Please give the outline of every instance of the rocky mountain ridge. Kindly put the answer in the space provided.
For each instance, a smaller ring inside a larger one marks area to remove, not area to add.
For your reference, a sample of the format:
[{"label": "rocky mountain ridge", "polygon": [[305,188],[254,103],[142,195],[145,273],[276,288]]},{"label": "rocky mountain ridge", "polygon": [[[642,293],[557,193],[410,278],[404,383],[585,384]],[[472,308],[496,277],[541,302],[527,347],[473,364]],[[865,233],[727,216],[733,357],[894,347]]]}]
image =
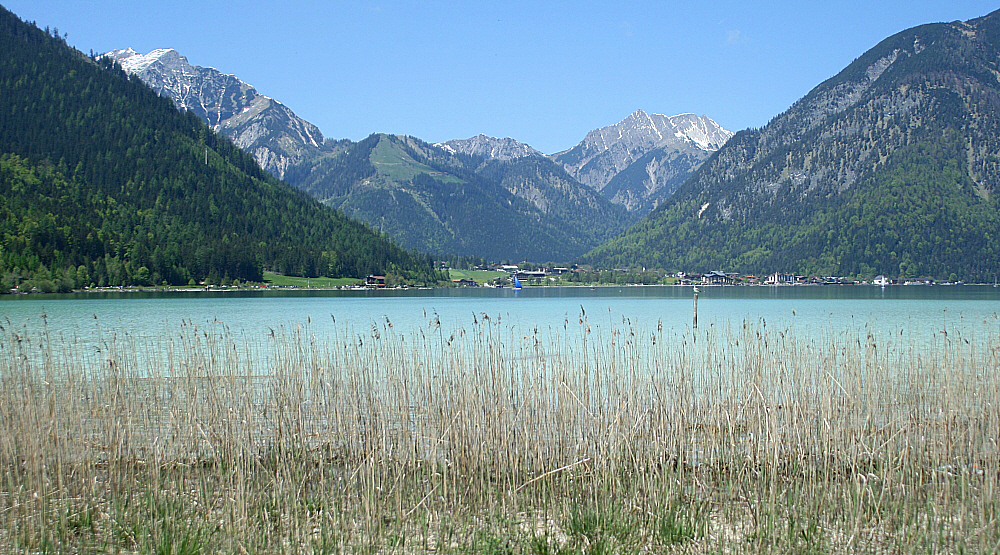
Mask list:
[{"label": "rocky mountain ridge", "polygon": [[[670,117],[638,111],[616,124],[593,131],[575,148],[551,157],[513,139],[478,136],[431,145],[407,137],[398,145],[384,135],[368,160],[354,159],[366,150],[353,141],[326,141],[318,128],[234,76],[209,68],[194,66],[174,49],[159,49],[142,55],[129,48],[105,54],[184,110],[191,111],[254,156],[264,169],[322,200],[391,234],[407,247],[435,253],[457,252],[515,259],[528,254],[537,259],[564,260],[580,254],[617,233],[652,209],[699,165],[722,142],[732,134],[708,118],[685,114]],[[477,185],[459,190],[472,194],[476,212],[485,206],[510,213],[496,220],[509,222],[517,229],[499,230],[507,238],[527,227],[536,227],[537,244],[515,241],[497,245],[478,228],[485,222],[456,218],[446,212],[459,204],[429,202],[439,196],[440,184],[452,181],[441,174],[465,174],[464,182]],[[397,152],[401,144],[412,149],[418,142],[423,156],[437,164],[437,170]],[[591,178],[600,173],[613,182],[602,192],[579,181],[579,176]],[[507,195],[526,201],[526,205],[499,200]],[[534,225],[521,222],[533,210]],[[383,153],[392,151],[393,162],[378,157]],[[577,165],[567,162],[576,156],[583,162]],[[519,244],[520,251],[507,248]]]},{"label": "rocky mountain ridge", "polygon": [[531,156],[543,156],[545,155],[530,146],[510,138],[499,138],[489,137],[483,133],[468,139],[455,139],[434,145],[452,153],[460,153],[483,156],[489,158],[506,161]]},{"label": "rocky mountain ridge", "polygon": [[591,131],[579,144],[568,150],[555,154],[551,157],[582,183],[589,185],[600,191],[619,173],[643,156],[656,149],[673,150],[690,153],[703,160],[725,143],[733,134],[706,116],[699,116],[689,113],[667,116],[660,114],[648,114],[642,110],[637,110],[620,122]]},{"label": "rocky mountain ridge", "polygon": [[949,278],[994,281],[1000,263],[1000,251],[992,244],[1000,229],[1000,11],[970,21],[922,25],[885,39],[761,128],[739,132],[656,210],[627,233],[590,254],[587,259],[602,265],[642,264],[700,271],[722,269],[752,273],[780,270],[802,274]]},{"label": "rocky mountain ridge", "polygon": [[645,215],[666,198],[714,152],[720,148],[733,134],[708,117],[688,113],[668,116],[637,110],[618,123],[590,131],[580,143],[572,148],[552,155],[545,155],[527,145],[508,138],[501,139],[480,135],[469,139],[448,141],[437,145],[452,152],[485,156],[501,160],[510,160],[528,156],[545,156],[559,165],[576,180],[595,189],[611,201],[640,216]]},{"label": "rocky mountain ridge", "polygon": [[407,252],[364,224],[325,207],[262,170],[255,160],[223,135],[212,132],[196,114],[177,111],[172,101],[159,95],[107,58],[93,59],[70,47],[62,36],[42,30],[0,7],[0,117],[0,288],[16,287],[24,291],[63,291],[90,286],[228,284],[235,280],[261,282],[266,270],[311,277],[360,277],[377,272],[433,284],[441,277],[426,257]]},{"label": "rocky mountain ridge", "polygon": [[253,87],[231,74],[225,74],[213,68],[191,65],[185,57],[173,49],[157,49],[142,55],[131,48],[108,52],[105,56],[117,61],[127,73],[134,74],[162,96],[170,97],[179,108],[193,112],[207,122],[211,127],[227,136],[239,147],[252,154],[263,168],[279,178],[283,178],[288,168],[314,154],[323,147],[324,137],[318,127],[300,118],[280,102],[261,94]]},{"label": "rocky mountain ridge", "polygon": [[482,256],[492,260],[568,261],[624,230],[630,221],[626,212],[590,188],[578,183],[551,161],[538,155],[504,160],[478,155],[458,154],[412,137],[375,133],[338,154],[314,159],[297,186],[325,203],[378,227],[408,247],[434,253]]}]

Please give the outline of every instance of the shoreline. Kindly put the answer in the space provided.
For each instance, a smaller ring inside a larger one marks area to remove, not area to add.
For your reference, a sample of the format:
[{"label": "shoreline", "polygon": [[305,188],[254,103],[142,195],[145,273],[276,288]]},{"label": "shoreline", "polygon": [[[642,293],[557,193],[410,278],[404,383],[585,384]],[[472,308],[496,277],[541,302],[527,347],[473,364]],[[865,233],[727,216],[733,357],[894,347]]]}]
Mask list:
[{"label": "shoreline", "polygon": [[[225,293],[277,291],[370,291],[389,290],[394,291],[440,289],[459,289],[463,286],[385,287],[346,286],[323,287],[288,285],[263,285],[265,286],[243,287],[221,286],[199,287],[183,286],[179,287],[157,286],[100,287],[77,289],[64,293],[33,291],[29,292],[9,291],[3,294],[10,296],[114,293]],[[576,289],[618,288],[627,287],[655,287],[674,288],[678,287],[699,288],[725,288],[758,287],[784,288],[799,287],[827,287],[831,286],[848,287],[930,287],[934,286],[943,287],[962,286],[981,287],[996,286],[996,284],[982,283],[945,282],[941,283],[906,283],[882,285],[862,282],[845,283],[745,284],[579,284],[537,285],[525,284],[523,289],[551,289],[555,288]],[[514,289],[510,287],[494,287],[483,285],[474,287],[464,286],[469,288],[502,289]]]},{"label": "shoreline", "polygon": [[506,334],[511,326],[483,318],[455,338],[433,333],[416,343],[386,325],[375,334],[315,343],[308,330],[276,334],[269,356],[253,356],[243,332],[180,326],[165,360],[123,335],[108,334],[98,356],[61,336],[4,330],[2,337],[19,348],[0,358],[1,437],[5,438],[7,508],[0,520],[0,547],[6,553],[21,545],[43,546],[54,537],[70,552],[154,552],[146,538],[185,539],[193,552],[268,552],[277,544],[292,552],[491,553],[864,553],[990,552],[1000,539],[996,433],[1000,390],[991,355],[998,347],[995,333],[976,349],[959,340],[932,345],[893,341],[892,330],[868,336],[830,335],[814,345],[794,330],[770,331],[762,320],[746,326],[645,334],[593,335],[586,321],[570,322],[568,334],[604,345],[594,349]]}]

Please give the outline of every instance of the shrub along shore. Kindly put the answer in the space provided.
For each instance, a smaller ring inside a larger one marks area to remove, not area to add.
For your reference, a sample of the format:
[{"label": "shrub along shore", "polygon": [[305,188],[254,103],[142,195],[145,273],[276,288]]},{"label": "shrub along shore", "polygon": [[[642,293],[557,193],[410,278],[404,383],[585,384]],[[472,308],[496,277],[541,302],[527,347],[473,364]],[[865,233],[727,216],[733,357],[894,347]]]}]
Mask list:
[{"label": "shrub along shore", "polygon": [[676,332],[624,322],[598,336],[582,314],[557,329],[523,331],[485,315],[453,333],[435,323],[412,334],[398,333],[387,320],[364,332],[316,338],[309,329],[279,330],[259,341],[227,328],[187,325],[152,341],[121,333],[102,336],[97,345],[3,322],[0,334],[0,550],[5,552],[240,553],[756,553],[986,553],[1000,550],[1000,375],[1000,338],[995,327],[978,337],[911,338],[866,330],[832,330],[820,338],[802,336],[794,329],[768,329],[763,322]]}]

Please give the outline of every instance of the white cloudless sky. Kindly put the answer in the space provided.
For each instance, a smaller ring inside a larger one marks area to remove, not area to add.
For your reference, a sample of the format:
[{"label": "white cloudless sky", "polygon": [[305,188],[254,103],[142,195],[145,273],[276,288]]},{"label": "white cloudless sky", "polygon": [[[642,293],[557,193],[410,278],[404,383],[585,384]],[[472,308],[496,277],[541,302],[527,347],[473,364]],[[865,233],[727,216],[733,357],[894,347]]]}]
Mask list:
[{"label": "white cloudless sky", "polygon": [[67,33],[69,44],[88,54],[130,47],[143,54],[157,48],[175,48],[192,63],[235,75],[319,127],[326,137],[359,140],[374,132],[405,134],[436,142],[482,134],[515,138],[549,154],[573,147],[591,129],[615,123],[637,109],[670,115],[687,112],[707,115],[732,131],[762,125],[883,39],[918,24],[973,19],[1000,7],[988,1],[892,0],[868,1],[644,1],[634,2],[458,1],[236,2],[176,0],[170,2],[61,0],[0,0],[4,7],[26,20]]}]

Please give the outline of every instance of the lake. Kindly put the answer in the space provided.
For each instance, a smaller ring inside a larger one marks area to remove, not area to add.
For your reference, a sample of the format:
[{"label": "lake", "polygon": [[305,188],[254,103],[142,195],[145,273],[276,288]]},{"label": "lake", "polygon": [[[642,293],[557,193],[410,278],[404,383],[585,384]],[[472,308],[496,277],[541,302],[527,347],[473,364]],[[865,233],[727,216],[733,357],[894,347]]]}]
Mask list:
[{"label": "lake", "polygon": [[[988,552],[996,543],[1000,377],[998,373],[1000,288],[978,286],[702,287],[698,330],[691,330],[691,287],[452,289],[401,291],[268,291],[217,293],[103,293],[56,296],[5,296],[0,306],[0,445],[8,463],[9,506],[39,511],[34,493],[90,500],[88,507],[115,507],[117,490],[146,501],[140,512],[108,527],[148,518],[149,507],[211,507],[207,514],[177,513],[177,522],[219,522],[220,515],[255,515],[259,507],[290,507],[288,520],[312,514],[336,530],[360,530],[369,520],[410,533],[437,519],[481,523],[503,514],[548,514],[595,498],[617,516],[688,506],[711,506],[713,530],[746,530],[777,515],[805,515],[840,538],[899,529],[915,538],[986,537],[968,552]],[[81,511],[61,499],[51,523]],[[272,513],[242,519],[275,529]],[[644,515],[628,526],[664,525]],[[60,468],[66,488],[52,486]],[[404,550],[430,551],[415,541]],[[94,527],[74,526],[74,535]]]},{"label": "lake", "polygon": [[[607,333],[616,326],[631,325],[639,329],[657,328],[681,333],[691,328],[693,308],[692,288],[671,286],[625,287],[540,287],[521,290],[480,288],[345,291],[335,290],[274,290],[218,292],[112,292],[53,295],[0,295],[0,324],[39,332],[44,326],[50,334],[87,340],[99,333],[120,333],[151,339],[175,331],[183,324],[220,325],[249,338],[262,337],[273,331],[306,327],[317,336],[370,333],[372,326],[384,326],[390,321],[398,334],[416,333],[438,323],[446,333],[468,326],[485,315],[521,332],[555,330],[584,318],[596,334]],[[698,306],[700,327],[733,326],[749,321],[774,329],[793,328],[801,336],[821,337],[825,334],[868,329],[924,341],[943,331],[972,339],[995,332],[1000,304],[1000,288],[989,286],[760,286],[756,287],[701,287]]]}]

